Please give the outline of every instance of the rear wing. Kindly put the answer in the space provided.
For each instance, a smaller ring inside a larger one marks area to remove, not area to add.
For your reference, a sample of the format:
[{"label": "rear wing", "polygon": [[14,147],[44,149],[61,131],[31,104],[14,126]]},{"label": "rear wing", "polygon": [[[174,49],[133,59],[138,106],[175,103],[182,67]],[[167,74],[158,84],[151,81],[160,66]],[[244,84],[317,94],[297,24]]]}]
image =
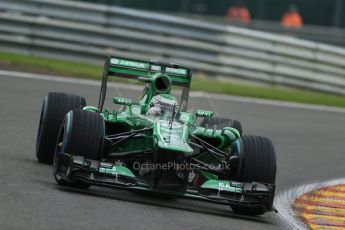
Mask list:
[{"label": "rear wing", "polygon": [[163,73],[171,78],[172,85],[179,86],[183,87],[182,91],[181,100],[181,109],[185,110],[187,106],[188,97],[189,91],[192,75],[192,70],[189,68],[170,63],[168,63],[157,61],[145,61],[137,60],[126,58],[110,56],[106,60],[103,73],[102,84],[98,106],[100,110],[102,110],[106,93],[107,83],[109,77],[119,77],[123,78],[132,79],[147,78],[148,80],[153,77],[157,73]]},{"label": "rear wing", "polygon": [[107,76],[112,76],[125,78],[136,79],[139,77],[151,78],[154,74],[159,72],[168,75],[172,81],[172,85],[188,86],[190,85],[192,73],[191,69],[174,64],[161,62],[157,61],[148,61],[148,62],[116,57],[109,57],[107,61],[105,69]]}]

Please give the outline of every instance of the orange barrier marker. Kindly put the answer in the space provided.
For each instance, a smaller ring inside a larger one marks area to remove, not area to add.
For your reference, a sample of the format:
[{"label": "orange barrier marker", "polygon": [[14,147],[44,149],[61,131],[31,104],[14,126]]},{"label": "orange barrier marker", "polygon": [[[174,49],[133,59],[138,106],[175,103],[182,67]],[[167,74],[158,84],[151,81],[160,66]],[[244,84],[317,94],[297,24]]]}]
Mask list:
[{"label": "orange barrier marker", "polygon": [[333,186],[321,188],[305,194],[297,198],[293,204],[293,208],[298,216],[309,228],[314,230],[329,229],[331,230],[336,229],[336,230],[345,229],[345,184],[341,185]]}]

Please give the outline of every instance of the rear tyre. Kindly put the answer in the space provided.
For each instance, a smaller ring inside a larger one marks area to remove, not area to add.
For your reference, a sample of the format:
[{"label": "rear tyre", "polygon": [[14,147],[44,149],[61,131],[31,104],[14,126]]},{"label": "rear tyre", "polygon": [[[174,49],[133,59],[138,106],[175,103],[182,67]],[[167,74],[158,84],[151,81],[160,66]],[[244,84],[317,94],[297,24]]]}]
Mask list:
[{"label": "rear tyre", "polygon": [[59,154],[64,153],[68,153],[66,154],[81,156],[87,159],[94,160],[101,160],[104,138],[104,121],[102,117],[97,113],[92,112],[88,111],[78,110],[73,110],[66,114],[65,118],[59,134],[58,140],[56,145],[54,161],[54,176],[56,180],[60,185],[74,187],[83,188],[87,188],[90,186],[80,181],[68,182],[61,178],[57,173],[58,167],[65,167],[59,163]]},{"label": "rear tyre", "polygon": [[[269,139],[265,137],[253,136],[243,136],[234,144],[233,148],[240,157],[241,161],[239,169],[237,173],[233,179],[240,182],[260,182],[264,183],[275,184],[276,174],[276,159],[274,147],[272,143]],[[245,207],[238,205],[231,205],[231,207],[235,213],[243,214],[248,215],[261,215],[265,213],[265,209],[262,207]],[[271,201],[273,204],[273,196]]]},{"label": "rear tyre", "polygon": [[38,131],[36,142],[36,156],[39,162],[48,164],[52,164],[54,155],[54,151],[56,142],[58,135],[60,126],[67,112],[73,109],[80,109],[86,105],[85,99],[82,97],[65,93],[51,92],[45,97],[42,108],[41,113]]},{"label": "rear tyre", "polygon": [[230,127],[235,128],[242,136],[242,126],[240,122],[236,120],[234,120],[227,118],[217,117],[214,117],[210,118],[205,118],[200,122],[200,126],[204,127],[207,125],[211,128],[214,126],[216,126],[221,129],[225,127]]}]

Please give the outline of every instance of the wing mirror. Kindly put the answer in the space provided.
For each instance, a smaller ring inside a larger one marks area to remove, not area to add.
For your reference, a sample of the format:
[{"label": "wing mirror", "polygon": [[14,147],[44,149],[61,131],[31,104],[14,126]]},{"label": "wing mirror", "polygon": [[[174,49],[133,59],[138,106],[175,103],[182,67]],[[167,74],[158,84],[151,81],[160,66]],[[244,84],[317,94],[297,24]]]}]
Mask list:
[{"label": "wing mirror", "polygon": [[130,106],[132,105],[132,101],[130,99],[119,97],[114,97],[113,99],[113,103],[116,104],[124,105],[126,106]]},{"label": "wing mirror", "polygon": [[213,117],[214,112],[212,111],[200,110],[196,110],[195,114],[197,118],[198,117],[205,117],[209,118]]}]

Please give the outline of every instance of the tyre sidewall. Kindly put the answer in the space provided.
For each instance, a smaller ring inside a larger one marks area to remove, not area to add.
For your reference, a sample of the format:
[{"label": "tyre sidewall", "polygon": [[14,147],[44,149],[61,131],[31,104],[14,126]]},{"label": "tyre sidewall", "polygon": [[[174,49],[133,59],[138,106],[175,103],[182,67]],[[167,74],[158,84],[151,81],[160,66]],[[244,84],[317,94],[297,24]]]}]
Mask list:
[{"label": "tyre sidewall", "polygon": [[37,134],[36,143],[36,157],[38,152],[39,152],[42,145],[41,143],[43,143],[42,139],[44,138],[44,135],[41,134],[43,134],[45,129],[46,129],[46,122],[48,109],[47,111],[48,104],[47,101],[48,100],[48,96],[47,95],[44,99],[42,107],[41,112],[39,123],[39,126]]}]

